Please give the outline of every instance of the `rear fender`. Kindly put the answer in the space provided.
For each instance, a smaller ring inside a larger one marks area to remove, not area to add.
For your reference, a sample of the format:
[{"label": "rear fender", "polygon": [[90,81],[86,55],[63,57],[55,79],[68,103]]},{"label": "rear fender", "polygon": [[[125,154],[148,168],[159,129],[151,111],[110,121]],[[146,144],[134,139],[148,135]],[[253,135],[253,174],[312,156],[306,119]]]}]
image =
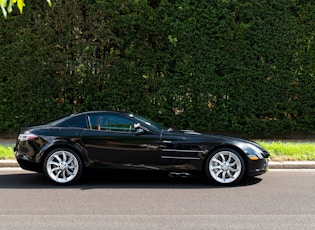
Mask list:
[{"label": "rear fender", "polygon": [[52,143],[48,143],[44,146],[38,156],[41,160],[40,164],[42,165],[45,159],[46,155],[55,149],[65,148],[76,152],[80,157],[82,161],[84,168],[86,165],[88,160],[86,156],[87,156],[85,149],[78,143],[76,142],[59,141]]}]

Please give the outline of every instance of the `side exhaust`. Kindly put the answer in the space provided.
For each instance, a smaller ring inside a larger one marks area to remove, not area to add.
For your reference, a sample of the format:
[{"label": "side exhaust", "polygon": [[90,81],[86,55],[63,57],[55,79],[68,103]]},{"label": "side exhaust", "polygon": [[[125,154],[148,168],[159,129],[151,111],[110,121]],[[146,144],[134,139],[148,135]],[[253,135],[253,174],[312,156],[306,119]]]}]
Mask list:
[{"label": "side exhaust", "polygon": [[171,172],[167,175],[172,178],[178,177],[183,178],[193,177],[192,176],[192,174],[184,172]]}]

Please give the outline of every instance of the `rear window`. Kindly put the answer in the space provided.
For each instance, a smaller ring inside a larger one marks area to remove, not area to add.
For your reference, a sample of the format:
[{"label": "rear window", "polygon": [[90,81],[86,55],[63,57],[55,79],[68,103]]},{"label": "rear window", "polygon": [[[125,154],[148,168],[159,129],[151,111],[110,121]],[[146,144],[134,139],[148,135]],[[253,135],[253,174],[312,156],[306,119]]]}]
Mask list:
[{"label": "rear window", "polygon": [[83,128],[87,128],[86,116],[84,115],[77,115],[79,116],[74,115],[70,115],[70,116],[62,118],[52,122],[51,122],[46,125],[57,127],[70,127]]}]

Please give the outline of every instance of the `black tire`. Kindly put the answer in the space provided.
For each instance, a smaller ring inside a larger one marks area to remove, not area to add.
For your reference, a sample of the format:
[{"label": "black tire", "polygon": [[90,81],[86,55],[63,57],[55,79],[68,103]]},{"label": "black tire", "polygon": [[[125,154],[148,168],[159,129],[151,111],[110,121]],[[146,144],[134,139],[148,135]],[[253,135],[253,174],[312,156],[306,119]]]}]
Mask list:
[{"label": "black tire", "polygon": [[73,183],[77,181],[81,177],[83,169],[82,165],[82,161],[78,154],[70,149],[63,148],[59,148],[50,152],[46,157],[44,161],[43,168],[45,174],[49,179],[55,183],[64,185]]},{"label": "black tire", "polygon": [[229,185],[234,184],[240,181],[244,177],[245,171],[245,165],[243,157],[236,151],[232,149],[228,148],[222,148],[217,150],[210,154],[206,160],[204,169],[207,179],[211,182],[216,184],[225,185]]}]

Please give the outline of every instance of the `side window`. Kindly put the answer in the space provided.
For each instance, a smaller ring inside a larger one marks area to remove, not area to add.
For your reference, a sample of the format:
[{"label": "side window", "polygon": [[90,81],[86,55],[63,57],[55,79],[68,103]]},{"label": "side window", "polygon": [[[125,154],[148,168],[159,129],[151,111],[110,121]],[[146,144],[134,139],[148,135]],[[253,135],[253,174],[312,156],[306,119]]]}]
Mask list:
[{"label": "side window", "polygon": [[94,115],[89,117],[89,118],[91,124],[91,128],[93,129],[106,131],[125,132],[136,132],[133,121],[127,118],[118,115],[108,114],[102,114],[98,115]]},{"label": "side window", "polygon": [[71,125],[71,127],[81,128],[85,128],[86,130],[87,126],[86,121],[84,120],[80,120],[82,121],[78,121]]}]

